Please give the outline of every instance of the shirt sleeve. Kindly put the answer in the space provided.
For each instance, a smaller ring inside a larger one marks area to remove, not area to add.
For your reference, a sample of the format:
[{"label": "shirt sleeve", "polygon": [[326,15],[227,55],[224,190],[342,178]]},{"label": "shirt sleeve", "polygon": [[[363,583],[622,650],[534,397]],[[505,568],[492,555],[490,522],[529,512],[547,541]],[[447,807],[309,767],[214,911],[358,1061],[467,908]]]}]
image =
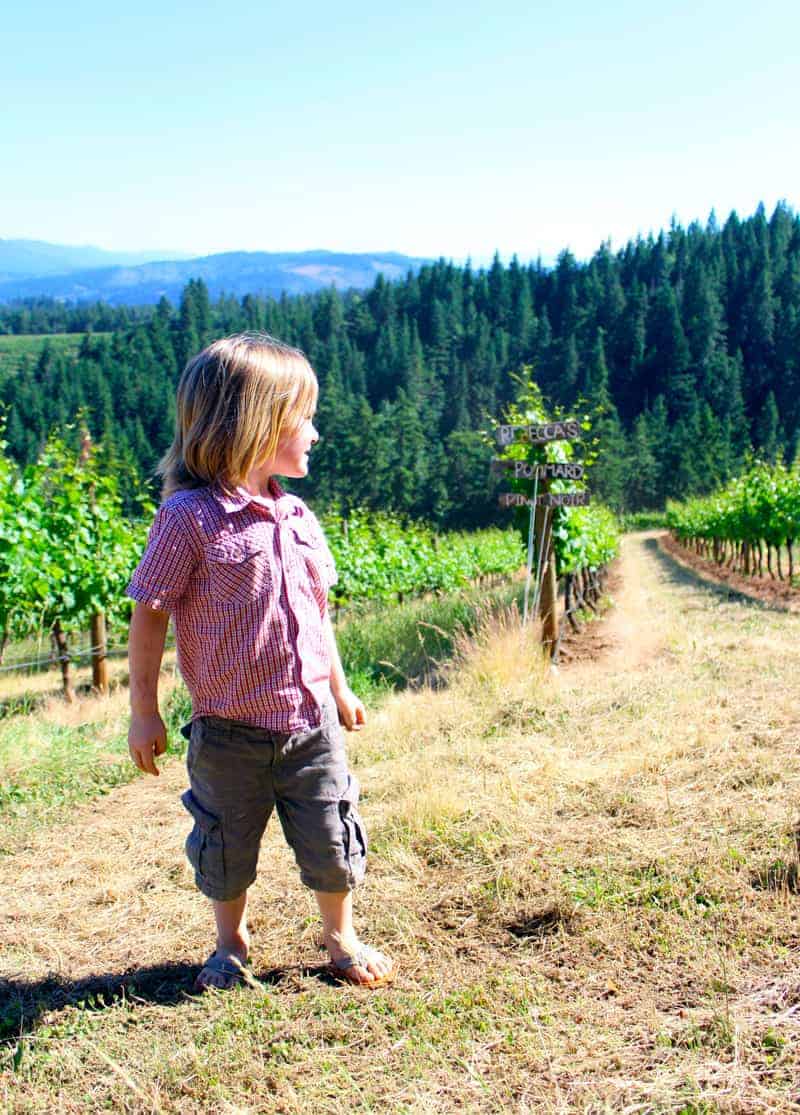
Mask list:
[{"label": "shirt sleeve", "polygon": [[131,598],[156,610],[171,612],[186,590],[191,576],[199,561],[199,550],[190,530],[177,508],[164,504],[158,511],[150,531],[145,552],[131,579],[126,591]]}]

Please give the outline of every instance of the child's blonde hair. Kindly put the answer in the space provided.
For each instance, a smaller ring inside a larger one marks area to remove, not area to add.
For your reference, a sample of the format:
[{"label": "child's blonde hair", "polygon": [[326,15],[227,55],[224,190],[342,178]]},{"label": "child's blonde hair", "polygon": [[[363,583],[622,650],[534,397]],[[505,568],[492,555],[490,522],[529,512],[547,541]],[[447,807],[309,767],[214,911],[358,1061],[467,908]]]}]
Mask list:
[{"label": "child's blonde hair", "polygon": [[216,482],[231,488],[241,483],[251,470],[275,456],[279,441],[315,411],[318,389],[316,377],[304,354],[264,333],[249,332],[232,335],[213,342],[188,362],[178,383],[176,429],[173,443],[157,468],[163,479],[162,499],[179,490],[199,487]]}]

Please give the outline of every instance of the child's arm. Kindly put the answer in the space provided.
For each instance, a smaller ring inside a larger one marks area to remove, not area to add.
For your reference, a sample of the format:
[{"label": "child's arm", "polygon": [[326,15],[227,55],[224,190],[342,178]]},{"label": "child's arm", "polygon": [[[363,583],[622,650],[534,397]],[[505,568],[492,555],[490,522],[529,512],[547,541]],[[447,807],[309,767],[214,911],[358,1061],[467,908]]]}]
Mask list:
[{"label": "child's arm", "polygon": [[324,621],[324,626],[331,664],[330,686],[343,724],[348,731],[359,730],[366,720],[364,705],[348,686],[339,654],[330,614],[326,613]]},{"label": "child's arm", "polygon": [[129,634],[129,663],[131,718],[129,733],[129,749],[132,760],[143,772],[159,775],[154,759],[166,751],[166,729],[159,712],[157,692],[159,675],[169,617],[167,612],[158,611],[137,602],[132,616]]}]

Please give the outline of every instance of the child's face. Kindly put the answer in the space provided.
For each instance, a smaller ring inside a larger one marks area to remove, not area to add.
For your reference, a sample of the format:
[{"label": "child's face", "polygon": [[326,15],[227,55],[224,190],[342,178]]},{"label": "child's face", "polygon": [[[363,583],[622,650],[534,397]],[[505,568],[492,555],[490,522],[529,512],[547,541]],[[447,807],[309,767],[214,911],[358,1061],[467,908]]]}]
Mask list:
[{"label": "child's face", "polygon": [[306,476],[309,470],[308,455],[310,449],[319,439],[319,434],[314,426],[312,417],[306,417],[295,431],[281,439],[278,446],[272,469],[274,473],[287,477],[298,478]]}]

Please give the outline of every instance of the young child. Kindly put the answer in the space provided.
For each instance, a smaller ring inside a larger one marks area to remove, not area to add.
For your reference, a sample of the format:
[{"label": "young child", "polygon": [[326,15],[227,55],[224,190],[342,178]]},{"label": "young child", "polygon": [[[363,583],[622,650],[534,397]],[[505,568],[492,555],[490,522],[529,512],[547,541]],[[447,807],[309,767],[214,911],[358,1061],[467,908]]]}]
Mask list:
[{"label": "young child", "polygon": [[157,685],[169,615],[174,619],[179,666],[193,702],[187,762],[190,786],[181,799],[195,822],[185,844],[199,890],[212,900],[217,932],[216,947],[196,979],[197,990],[254,981],[248,969],[247,892],[255,878],[260,842],[274,805],[299,867],[301,881],[315,892],[333,972],[346,981],[373,988],[392,981],[396,968],[386,956],[358,941],[352,924],[352,890],[364,876],[367,842],[358,808],[358,783],[348,771],[340,720],[350,732],[365,722],[364,706],[346,684],[327,607],[327,592],[336,579],[333,560],[315,516],[299,498],[284,493],[274,476],[303,477],[308,473],[308,452],[319,437],[312,423],[317,399],[317,381],[304,355],[264,334],[239,334],[214,342],[187,364],[178,386],[176,436],[160,467],[164,499],[127,592],[136,602],[130,629],[131,758],[141,770],[158,775],[155,758],[166,750],[166,730],[158,710]]}]

